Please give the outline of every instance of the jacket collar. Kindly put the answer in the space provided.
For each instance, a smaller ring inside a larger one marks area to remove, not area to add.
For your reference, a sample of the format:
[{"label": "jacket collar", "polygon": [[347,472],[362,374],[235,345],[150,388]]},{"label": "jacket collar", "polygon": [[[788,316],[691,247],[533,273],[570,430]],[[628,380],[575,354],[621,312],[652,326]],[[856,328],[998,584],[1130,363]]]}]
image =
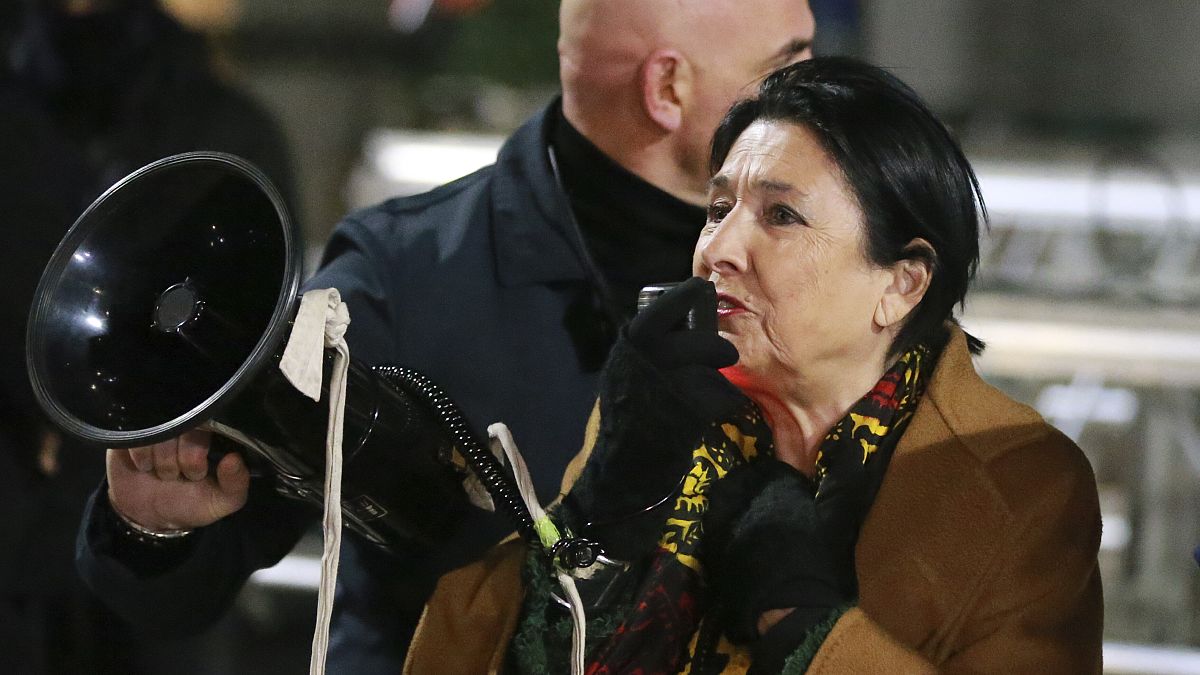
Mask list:
[{"label": "jacket collar", "polygon": [[572,211],[554,166],[549,134],[560,104],[557,98],[516,131],[501,147],[493,170],[491,202],[495,257],[500,283],[509,287],[565,281],[580,281],[588,279],[577,247],[582,245],[574,231]]},{"label": "jacket collar", "polygon": [[[1003,419],[1006,425],[1017,428],[1039,429],[1043,419],[1035,410],[1013,401],[982,379],[976,371],[964,331],[955,323],[949,326],[950,335],[937,364],[925,395],[927,416],[938,416],[941,433],[935,438],[924,439],[923,445],[953,438],[966,439],[988,436],[998,444],[992,446],[990,454],[1000,453],[1027,440],[1025,436],[1017,434],[995,439],[997,419]],[[905,443],[903,438],[897,448],[897,453],[915,450],[915,442]]]},{"label": "jacket collar", "polygon": [[[981,531],[998,532],[1009,526],[1013,514],[988,472],[987,463],[1045,429],[1036,411],[1008,399],[976,373],[962,328],[954,326],[919,405],[896,449],[874,503],[862,527],[856,550],[861,607],[874,619],[894,631],[901,642],[935,650],[945,643],[950,632],[956,629],[976,594],[979,580],[999,559],[1000,540],[981,540],[969,533]],[[911,597],[922,599],[922,615],[914,616],[893,601],[896,588],[906,588]]]}]

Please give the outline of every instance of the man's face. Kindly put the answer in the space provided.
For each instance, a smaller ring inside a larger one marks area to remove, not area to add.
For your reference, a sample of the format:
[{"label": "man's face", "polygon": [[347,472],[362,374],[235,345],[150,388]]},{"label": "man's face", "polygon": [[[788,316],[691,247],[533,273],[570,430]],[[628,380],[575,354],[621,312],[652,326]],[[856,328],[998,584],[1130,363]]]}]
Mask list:
[{"label": "man's face", "polygon": [[697,24],[688,55],[695,71],[695,86],[692,96],[693,103],[683,119],[685,144],[680,161],[692,171],[701,185],[708,179],[708,155],[713,133],[722,118],[735,101],[753,94],[760,81],[769,73],[783,66],[812,57],[811,47],[816,23],[806,0],[717,0],[721,8],[697,17]]}]

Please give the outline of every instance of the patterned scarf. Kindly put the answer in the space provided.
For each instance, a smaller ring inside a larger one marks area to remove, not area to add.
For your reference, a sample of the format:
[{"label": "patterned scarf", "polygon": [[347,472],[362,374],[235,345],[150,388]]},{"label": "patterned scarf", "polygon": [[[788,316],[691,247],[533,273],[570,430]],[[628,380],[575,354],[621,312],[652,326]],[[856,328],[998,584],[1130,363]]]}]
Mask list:
[{"label": "patterned scarf", "polygon": [[[592,653],[588,675],[635,673],[641,675],[744,673],[750,664],[749,651],[726,640],[715,622],[706,617],[702,565],[695,555],[703,533],[702,518],[707,508],[710,486],[737,466],[774,453],[770,430],[757,407],[749,406],[728,421],[713,425],[693,452],[693,462],[671,516],[667,519],[659,544],[629,612],[610,637]],[[867,501],[873,501],[892,454],[920,399],[933,361],[927,348],[920,345],[906,352],[828,434],[820,446],[816,462],[817,493],[829,474],[827,458],[850,452],[869,470]]]}]

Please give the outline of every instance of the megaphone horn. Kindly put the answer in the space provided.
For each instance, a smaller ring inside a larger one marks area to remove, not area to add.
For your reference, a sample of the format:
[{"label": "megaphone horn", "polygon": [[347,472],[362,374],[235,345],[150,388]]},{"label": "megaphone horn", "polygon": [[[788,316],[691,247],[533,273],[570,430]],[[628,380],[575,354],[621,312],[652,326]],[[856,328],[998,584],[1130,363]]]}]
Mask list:
[{"label": "megaphone horn", "polygon": [[[327,408],[296,392],[277,366],[299,304],[300,242],[278,192],[257,168],[235,155],[196,151],[166,158],[137,170],[101,195],[72,226],[47,265],[36,291],[27,333],[27,367],[35,395],[52,422],[79,440],[109,447],[143,446],[178,435],[208,419],[215,430],[247,447],[285,495],[322,503]],[[459,412],[431,381],[405,368],[372,369],[350,359],[344,424],[343,513],[352,529],[388,549],[415,540],[431,542],[446,536],[465,507],[463,456],[525,536],[532,536],[532,523],[490,453],[470,433]],[[325,368],[330,369],[334,353],[326,349]]]}]

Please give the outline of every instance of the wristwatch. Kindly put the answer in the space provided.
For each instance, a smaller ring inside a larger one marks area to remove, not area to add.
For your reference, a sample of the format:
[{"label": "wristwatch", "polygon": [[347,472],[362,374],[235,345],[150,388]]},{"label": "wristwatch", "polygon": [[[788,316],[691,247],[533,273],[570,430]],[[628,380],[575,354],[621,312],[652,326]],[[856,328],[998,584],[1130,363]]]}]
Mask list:
[{"label": "wristwatch", "polygon": [[168,547],[176,545],[193,533],[193,529],[184,529],[154,530],[140,525],[124,514],[106,499],[108,508],[106,510],[110,512],[109,523],[110,530],[124,539],[133,540],[145,545],[157,548]]}]

